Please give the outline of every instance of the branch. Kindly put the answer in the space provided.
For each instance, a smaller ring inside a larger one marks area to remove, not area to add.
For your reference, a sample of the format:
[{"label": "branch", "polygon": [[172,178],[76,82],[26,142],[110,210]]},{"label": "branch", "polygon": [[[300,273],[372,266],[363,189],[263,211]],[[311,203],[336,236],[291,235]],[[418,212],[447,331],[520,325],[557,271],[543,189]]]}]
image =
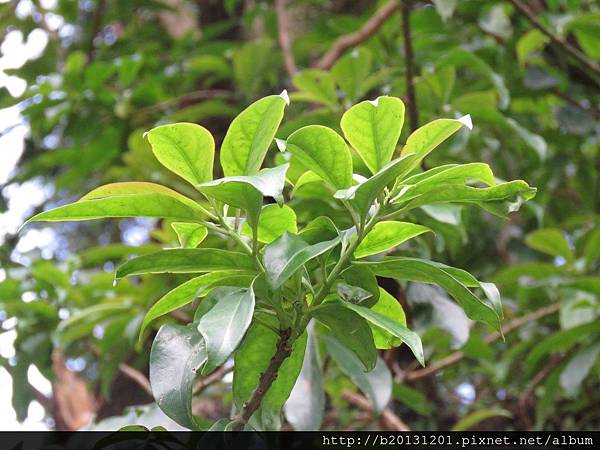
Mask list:
[{"label": "branch", "polygon": [[177,97],[173,98],[145,107],[139,109],[133,112],[133,115],[139,115],[148,114],[161,111],[169,108],[169,107],[183,103],[191,103],[218,97],[224,97],[231,96],[231,92],[223,89],[209,89],[207,90],[198,90],[187,93]]},{"label": "branch", "polygon": [[193,394],[195,395],[199,394],[203,391],[210,385],[220,380],[227,374],[233,371],[234,367],[232,366],[228,367],[222,366],[217,369],[208,375],[198,380],[194,386],[193,390]]},{"label": "branch", "polygon": [[[487,344],[495,341],[501,337],[533,321],[535,321],[559,311],[560,307],[560,303],[556,303],[537,310],[520,318],[515,319],[503,326],[501,332],[495,332],[490,334],[483,339]],[[466,355],[461,351],[457,351],[437,362],[423,369],[402,373],[398,374],[398,382],[407,381],[414,381],[431,376],[444,369],[455,364],[463,359]]]},{"label": "branch", "polygon": [[359,30],[342,36],[335,40],[331,47],[318,61],[315,65],[316,68],[326,70],[330,69],[333,65],[347,50],[356,46],[365,41],[379,30],[382,25],[399,9],[400,3],[396,0],[390,0],[379,9],[374,14]]},{"label": "branch", "polygon": [[[389,408],[385,408],[381,414],[380,420],[385,428],[392,431],[411,431],[410,427],[405,423],[393,412]],[[371,413],[373,412],[373,408],[370,402],[366,398],[359,394],[345,389],[342,393],[342,399],[364,411]]]},{"label": "branch", "polygon": [[597,76],[600,76],[600,66],[596,63],[588,59],[583,53],[573,46],[559,37],[541,23],[529,7],[520,0],[510,0],[517,10],[523,14],[531,24],[549,38],[551,42],[564,51],[569,54]]},{"label": "branch", "polygon": [[136,369],[122,362],[119,366],[119,370],[126,376],[136,383],[148,394],[153,397],[151,386],[149,381],[147,377],[143,373]]},{"label": "branch", "polygon": [[410,16],[412,8],[412,0],[404,0],[402,4],[401,13],[405,61],[405,71],[406,89],[408,104],[409,119],[411,132],[414,132],[418,127],[418,113],[414,83],[414,55],[412,43],[412,38],[410,24]]},{"label": "branch", "polygon": [[232,431],[242,431],[245,425],[260,405],[262,400],[277,377],[278,372],[285,359],[292,353],[292,345],[291,338],[292,330],[289,328],[281,331],[280,332],[276,350],[266,370],[260,376],[258,385],[248,400],[244,404],[240,412],[234,417]]},{"label": "branch", "polygon": [[286,0],[275,0],[275,7],[277,18],[278,36],[279,42],[283,55],[285,68],[288,75],[291,79],[296,74],[297,70],[291,46],[291,42],[289,32],[291,28],[286,10]]},{"label": "branch", "polygon": [[87,63],[92,62],[95,58],[95,50],[94,41],[96,37],[100,31],[102,24],[102,18],[106,5],[106,0],[99,0],[97,5],[94,11],[92,19],[92,26],[89,39],[87,51]]}]

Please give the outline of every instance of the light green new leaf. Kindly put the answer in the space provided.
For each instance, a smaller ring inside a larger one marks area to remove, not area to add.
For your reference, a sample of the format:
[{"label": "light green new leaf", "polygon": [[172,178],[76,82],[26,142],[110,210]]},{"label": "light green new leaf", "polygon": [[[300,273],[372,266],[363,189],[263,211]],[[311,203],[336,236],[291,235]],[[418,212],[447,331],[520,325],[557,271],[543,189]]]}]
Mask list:
[{"label": "light green new leaf", "polygon": [[136,217],[155,217],[194,222],[210,214],[197,203],[173,190],[157,184],[142,182],[126,182],[109,184],[93,190],[77,202],[52,209],[38,214],[28,220],[23,226],[34,221],[78,221],[105,218]]},{"label": "light green new leaf", "polygon": [[366,321],[354,312],[344,308],[340,302],[327,302],[314,311],[313,315],[318,321],[326,326],[334,337],[357,356],[363,365],[366,371],[374,370],[377,358],[377,352],[373,342],[373,335]]},{"label": "light green new leaf", "polygon": [[220,152],[220,160],[225,176],[250,175],[256,174],[260,168],[270,145],[281,122],[287,102],[287,94],[285,90],[283,95],[273,95],[265,97],[252,104],[239,114],[232,122],[223,141]]},{"label": "light green new leaf", "polygon": [[[370,308],[370,310],[399,324],[406,327],[406,318],[405,313],[400,303],[397,299],[379,286],[380,295],[378,299]],[[400,346],[403,341],[385,329],[369,321],[373,335],[375,346],[379,349],[388,349]]]},{"label": "light green new leaf", "polygon": [[254,276],[251,272],[239,271],[217,271],[194,278],[178,286],[159,299],[148,311],[144,317],[139,335],[141,339],[146,328],[152,321],[166,314],[190,303],[195,299],[206,295],[213,289],[218,286],[226,285],[231,286],[249,286]]},{"label": "light green new leaf", "polygon": [[572,262],[574,259],[574,254],[564,234],[560,229],[547,228],[537,230],[527,235],[525,241],[528,246],[543,253],[553,256],[559,256],[565,258],[568,262]]},{"label": "light green new leaf", "polygon": [[352,184],[352,161],[350,152],[343,138],[330,128],[319,125],[309,125],[296,131],[289,136],[286,142],[286,148],[305,169],[312,171],[338,189],[347,188]]},{"label": "light green new leaf", "polygon": [[298,90],[290,95],[293,100],[302,100],[314,103],[320,103],[334,109],[337,105],[337,94],[334,80],[329,72],[316,69],[306,69],[296,74],[293,78],[292,83]]},{"label": "light green new leaf", "polygon": [[386,315],[381,314],[371,309],[350,303],[341,303],[347,308],[352,310],[376,326],[381,328],[406,343],[422,366],[425,366],[424,355],[421,340],[418,334],[408,329],[401,323],[402,317],[395,318],[391,318]]},{"label": "light green new leaf", "polygon": [[194,325],[181,326],[177,325],[163,325],[154,339],[150,354],[150,363],[149,376],[154,398],[161,410],[169,417],[181,425],[193,430],[197,428],[195,419],[191,410],[192,388],[196,373],[200,366],[206,361],[207,355],[202,337]]},{"label": "light green new leaf", "polygon": [[358,265],[367,264],[376,275],[399,279],[438,285],[444,289],[461,305],[468,317],[474,320],[483,322],[498,330],[500,328],[499,317],[495,309],[474,295],[461,281],[456,278],[457,273],[452,271],[446,266],[430,261],[413,258],[387,257],[380,261],[367,263],[363,262],[355,263]]},{"label": "light green new leaf", "polygon": [[146,136],[154,154],[161,164],[190,183],[195,185],[212,179],[215,145],[213,137],[207,129],[199,125],[191,123],[176,123],[157,127],[147,132]]},{"label": "light green new leaf", "polygon": [[285,415],[288,421],[296,431],[316,431],[320,429],[324,414],[325,404],[325,393],[323,383],[323,379],[317,338],[314,329],[314,322],[310,322],[307,328],[307,344],[302,367],[295,384],[284,406]]},{"label": "light green new leaf", "polygon": [[206,226],[197,223],[179,222],[173,222],[171,225],[178,237],[178,239],[182,248],[195,248],[204,240],[208,233]]},{"label": "light green new leaf", "polygon": [[363,391],[372,404],[375,412],[381,413],[391,399],[393,382],[391,374],[384,361],[378,357],[375,367],[371,372],[365,372],[359,359],[348,349],[336,339],[332,336],[325,336],[326,349],[341,370]]},{"label": "light green new leaf", "polygon": [[[285,205],[281,206],[273,204],[270,204],[263,207],[260,214],[257,230],[258,241],[264,243],[270,243],[278,238],[286,232],[297,233],[296,215],[293,209]],[[243,223],[242,232],[245,235],[252,236],[252,231],[247,223]]]},{"label": "light green new leaf", "polygon": [[383,252],[399,245],[408,240],[431,230],[427,227],[411,223],[394,221],[383,221],[377,223],[369,233],[364,238],[355,251],[354,256],[358,259],[371,255]]},{"label": "light green new leaf", "polygon": [[152,273],[185,273],[206,272],[224,270],[238,270],[251,271],[255,270],[254,260],[247,254],[218,249],[199,248],[201,249],[171,249],[137,257],[126,262],[118,268],[115,277],[119,279],[128,276]]},{"label": "light green new leaf", "polygon": [[362,219],[366,218],[370,208],[379,194],[390,184],[397,178],[406,174],[414,167],[413,163],[418,156],[414,154],[410,154],[394,160],[385,166],[374,175],[365,181],[359,184],[346,189],[339,190],[333,195],[337,199],[348,200],[358,213]]},{"label": "light green new leaf", "polygon": [[212,293],[212,297],[219,299],[210,310],[200,318],[197,328],[204,338],[207,352],[207,360],[202,369],[202,374],[209,374],[225,362],[230,355],[238,346],[251,323],[254,310],[255,300],[253,288],[218,287]]},{"label": "light green new leaf", "polygon": [[296,235],[287,232],[266,247],[265,246],[263,261],[269,282],[273,288],[277,289],[291,277],[299,268],[312,259],[324,253],[338,245],[342,241],[339,236],[331,240],[320,242],[313,245],[307,244],[303,239]]},{"label": "light green new leaf", "polygon": [[364,101],[353,106],[343,114],[340,125],[346,138],[354,148],[372,173],[376,173],[391,160],[400,135],[404,120],[405,107],[402,101],[395,97],[381,96],[373,101]]},{"label": "light green new leaf", "polygon": [[285,176],[290,164],[285,164],[274,168],[266,169],[259,172],[255,175],[243,176],[234,176],[222,178],[198,185],[198,190],[208,197],[210,197],[227,204],[245,210],[247,214],[247,220],[252,229],[255,229],[258,223],[264,196],[274,198],[279,204],[282,200],[282,194],[285,183]]},{"label": "light green new leaf", "polygon": [[[278,337],[271,329],[258,322],[254,322],[248,331],[242,343],[235,353],[235,368],[232,387],[234,403],[239,410],[258,386],[260,376],[267,368],[273,356],[276,352]],[[303,333],[293,344],[290,356],[284,360],[277,377],[265,395],[261,403],[261,407],[253,416],[251,423],[255,422],[268,429],[273,429],[273,416],[278,416],[294,386],[302,367],[308,334]],[[277,320],[271,316],[263,316],[262,320],[277,328]]]},{"label": "light green new leaf", "polygon": [[428,123],[413,132],[408,138],[406,144],[401,151],[401,155],[415,154],[417,157],[412,163],[412,169],[418,166],[423,159],[437,147],[456,132],[464,126],[471,130],[472,124],[470,116],[466,115],[458,119],[438,119]]}]

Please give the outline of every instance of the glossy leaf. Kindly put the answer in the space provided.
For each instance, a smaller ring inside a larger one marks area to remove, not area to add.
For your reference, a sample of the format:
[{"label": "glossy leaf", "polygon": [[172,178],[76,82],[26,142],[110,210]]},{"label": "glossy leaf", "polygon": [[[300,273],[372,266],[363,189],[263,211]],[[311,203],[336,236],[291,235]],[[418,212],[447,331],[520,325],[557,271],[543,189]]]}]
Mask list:
[{"label": "glossy leaf", "polygon": [[202,249],[172,249],[141,256],[128,261],[118,268],[115,275],[117,279],[127,276],[138,275],[149,273],[191,273],[224,270],[235,270],[254,271],[255,267],[253,259],[247,254],[218,249]]},{"label": "glossy leaf", "polygon": [[182,326],[178,325],[163,325],[154,340],[150,354],[150,380],[153,395],[158,405],[165,414],[181,425],[190,429],[196,429],[196,421],[191,411],[192,391],[193,382],[197,371],[206,360],[207,356],[202,337],[193,325]]},{"label": "glossy leaf", "polygon": [[225,176],[253,175],[257,173],[261,166],[268,149],[272,142],[284,114],[284,110],[287,103],[285,94],[268,96],[261,99],[252,104],[238,115],[232,122],[225,136],[220,152],[220,160]]},{"label": "glossy leaf", "polygon": [[213,137],[207,129],[199,125],[191,123],[177,123],[157,127],[147,132],[146,136],[152,148],[154,154],[161,164],[190,183],[195,185],[212,179],[212,175],[215,145]]},{"label": "glossy leaf", "polygon": [[372,101],[364,101],[355,105],[345,112],[341,120],[341,127],[346,138],[358,153],[371,172],[375,173],[389,163],[394,153],[403,126],[405,106],[400,99],[395,97],[382,96]]},{"label": "glossy leaf", "polygon": [[[399,301],[385,290],[379,287],[380,294],[378,300],[369,309],[378,314],[396,322],[405,327],[407,326],[405,313]],[[388,349],[400,346],[402,344],[402,340],[383,328],[371,322],[369,322],[373,335],[375,346],[379,349]]]},{"label": "glossy leaf", "polygon": [[369,233],[363,239],[355,251],[354,256],[358,259],[386,251],[395,247],[412,238],[432,230],[427,227],[411,223],[394,221],[383,221],[377,223]]},{"label": "glossy leaf", "polygon": [[366,371],[374,370],[377,358],[377,352],[373,342],[373,335],[370,328],[365,320],[355,313],[343,307],[340,302],[327,302],[314,311],[313,317],[328,328],[332,335],[359,358]]},{"label": "glossy leaf", "polygon": [[179,222],[173,222],[171,225],[178,237],[178,239],[182,248],[196,248],[206,237],[208,233],[206,226],[197,223]]},{"label": "glossy leaf", "polygon": [[368,263],[356,263],[360,264],[368,264],[376,275],[394,278],[401,280],[406,280],[438,285],[447,291],[462,307],[469,318],[483,322],[496,329],[500,327],[498,315],[492,307],[478,298],[460,281],[455,277],[461,273],[455,272],[446,266],[440,265],[430,261],[413,258],[387,257],[380,261]]},{"label": "glossy leaf", "polygon": [[346,374],[365,394],[373,406],[374,412],[381,413],[390,401],[392,392],[392,378],[389,370],[381,358],[378,357],[374,370],[365,373],[363,366],[358,358],[348,349],[336,339],[331,336],[326,336],[325,341],[327,350],[342,372]]},{"label": "glossy leaf", "polygon": [[197,328],[204,338],[207,352],[207,360],[202,369],[202,374],[208,374],[224,363],[231,354],[237,348],[252,320],[254,310],[255,300],[253,288],[218,287],[213,292],[213,297],[218,298],[217,303],[204,315],[199,320]]},{"label": "glossy leaf", "polygon": [[[297,233],[296,215],[293,209],[286,205],[281,206],[273,204],[270,204],[263,207],[260,214],[257,230],[257,238],[259,242],[265,243],[269,243],[275,240],[281,236],[286,232],[293,233]],[[245,223],[242,229],[244,235],[252,236],[252,231],[249,225]]]},{"label": "glossy leaf", "polygon": [[304,240],[296,235],[287,232],[279,238],[267,246],[264,250],[264,256],[263,261],[269,282],[273,288],[278,288],[290,278],[297,270],[301,268],[304,264],[338,245],[341,241],[341,237],[311,245],[307,244]]},{"label": "glossy leaf", "polygon": [[337,189],[348,188],[352,182],[352,164],[351,155],[343,138],[330,128],[318,125],[309,125],[298,130],[289,136],[286,142],[286,148],[305,169],[314,172]]}]

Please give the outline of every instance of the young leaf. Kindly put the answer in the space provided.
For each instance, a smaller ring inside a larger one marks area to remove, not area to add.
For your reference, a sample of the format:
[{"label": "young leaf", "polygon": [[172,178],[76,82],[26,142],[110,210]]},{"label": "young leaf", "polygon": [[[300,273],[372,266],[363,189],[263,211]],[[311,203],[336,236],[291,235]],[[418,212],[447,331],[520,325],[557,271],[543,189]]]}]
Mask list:
[{"label": "young leaf", "polygon": [[171,225],[173,229],[176,233],[179,241],[182,248],[195,248],[204,240],[208,233],[206,226],[197,223],[179,222],[173,222]]},{"label": "young leaf", "polygon": [[307,170],[311,170],[336,188],[341,189],[351,186],[352,182],[352,161],[350,152],[343,138],[330,128],[318,125],[309,125],[298,130],[289,136],[286,142],[286,147],[298,162]]},{"label": "young leaf", "polygon": [[212,175],[215,145],[213,137],[207,129],[199,125],[191,123],[176,123],[157,127],[147,132],[146,136],[154,154],[161,164],[190,183],[195,185],[212,179]]},{"label": "young leaf", "polygon": [[39,213],[23,224],[24,226],[33,221],[78,221],[105,218],[132,217],[151,217],[166,218],[194,222],[210,214],[197,203],[173,190],[157,184],[141,182],[130,182],[128,183],[115,183],[103,186],[92,191],[76,202]]},{"label": "young leaf", "polygon": [[218,287],[211,294],[219,300],[207,313],[200,318],[197,328],[204,338],[207,352],[207,360],[202,369],[202,374],[209,374],[226,361],[229,356],[238,346],[251,322],[254,310],[255,300],[253,288]]},{"label": "young leaf", "polygon": [[263,260],[264,266],[268,276],[268,280],[272,287],[276,289],[280,287],[286,281],[301,267],[310,260],[322,254],[338,245],[342,241],[339,236],[331,240],[322,242],[312,245],[307,244],[304,240],[296,235],[287,232],[266,247],[265,246]]},{"label": "young leaf", "polygon": [[153,396],[161,410],[172,419],[181,425],[190,429],[196,429],[196,421],[191,411],[192,389],[197,370],[206,360],[207,356],[202,337],[193,324],[188,326],[172,325],[163,325],[156,336],[150,352],[150,368],[149,373]]},{"label": "young leaf", "polygon": [[314,329],[314,323],[309,323],[307,330],[307,343],[301,370],[294,386],[284,406],[285,415],[288,421],[296,431],[314,431],[319,430],[323,419],[325,404],[325,396],[319,351],[317,339]]},{"label": "young leaf", "polygon": [[[254,322],[248,331],[242,343],[235,353],[235,370],[233,380],[233,396],[236,407],[240,409],[249,398],[258,385],[261,374],[265,372],[276,350],[278,336],[269,328],[258,322]],[[264,425],[270,417],[280,413],[293,388],[301,369],[306,347],[307,336],[304,332],[293,344],[290,356],[284,360],[277,377],[265,395],[261,403],[261,408],[253,416],[254,421]],[[270,316],[264,316],[262,320],[277,328],[277,320]]]},{"label": "young leaf", "polygon": [[128,276],[150,273],[185,273],[206,272],[222,270],[235,270],[254,271],[256,267],[253,259],[247,254],[218,249],[211,249],[201,248],[199,249],[172,249],[141,256],[127,261],[117,269],[115,278],[119,279]]},{"label": "young leaf", "polygon": [[284,95],[271,95],[258,100],[243,111],[233,120],[227,132],[220,150],[220,160],[225,176],[250,175],[256,174],[260,168],[270,145],[281,122],[287,102]]},{"label": "young leaf", "polygon": [[412,238],[431,230],[426,227],[412,223],[392,221],[383,221],[376,224],[359,245],[355,251],[354,256],[358,259],[371,255],[383,252],[392,248]]},{"label": "young leaf", "polygon": [[[393,321],[398,323],[406,328],[406,318],[405,313],[399,301],[394,297],[382,288],[379,288],[380,294],[378,300],[370,308],[370,310]],[[383,328],[370,322],[371,329],[373,334],[374,342],[377,349],[388,349],[400,346],[402,344],[402,340]]]},{"label": "young leaf", "polygon": [[342,303],[345,307],[352,310],[373,324],[381,328],[396,337],[400,339],[407,344],[421,365],[425,366],[422,344],[419,335],[402,325],[401,322],[402,317],[392,318],[361,306],[350,303]]},{"label": "young leaf", "polygon": [[242,271],[223,271],[209,273],[192,279],[178,286],[159,299],[148,311],[144,317],[139,334],[141,338],[146,328],[153,320],[190,303],[196,298],[207,294],[216,287],[227,284],[229,286],[247,286],[252,282],[253,274]]},{"label": "young leaf", "polygon": [[330,336],[325,336],[325,341],[327,350],[342,372],[346,374],[365,394],[372,404],[375,412],[380,413],[387,405],[391,398],[392,390],[392,378],[388,368],[381,358],[378,358],[374,369],[369,372],[365,372],[361,363],[357,357],[334,337]]},{"label": "young leaf", "polygon": [[198,185],[197,188],[205,195],[232,206],[245,210],[247,214],[247,220],[253,230],[257,226],[263,202],[263,196],[271,197],[280,203],[282,199],[282,193],[285,182],[285,175],[290,164],[285,164],[274,168],[262,170],[255,175],[245,176],[233,176],[219,179]]},{"label": "young leaf", "polygon": [[563,232],[558,229],[547,228],[537,230],[527,235],[525,242],[529,247],[549,255],[563,257],[566,261],[571,262],[574,260],[573,252]]},{"label": "young leaf", "polygon": [[463,308],[468,317],[474,320],[481,321],[498,330],[500,326],[498,314],[492,307],[478,298],[462,283],[454,275],[447,267],[430,261],[413,258],[387,257],[380,261],[367,263],[358,263],[356,265],[367,264],[373,271],[377,275],[403,280],[415,281],[438,285],[447,291]]},{"label": "young leaf", "polygon": [[313,316],[330,330],[331,334],[358,357],[366,371],[371,371],[375,366],[377,358],[377,352],[373,342],[373,335],[366,321],[362,319],[359,315],[345,308],[338,302],[326,302],[319,308],[314,311]]},{"label": "young leaf", "polygon": [[354,148],[372,173],[376,173],[391,161],[399,138],[403,124],[405,107],[402,101],[395,97],[381,96],[373,101],[364,101],[353,106],[343,114],[340,125],[346,138]]},{"label": "young leaf", "polygon": [[[263,207],[260,214],[257,230],[257,237],[258,241],[267,244],[275,240],[281,236],[286,232],[297,233],[296,215],[293,209],[286,205],[281,206],[273,204],[270,204]],[[246,222],[242,228],[242,233],[248,236],[252,236],[252,231]]]}]

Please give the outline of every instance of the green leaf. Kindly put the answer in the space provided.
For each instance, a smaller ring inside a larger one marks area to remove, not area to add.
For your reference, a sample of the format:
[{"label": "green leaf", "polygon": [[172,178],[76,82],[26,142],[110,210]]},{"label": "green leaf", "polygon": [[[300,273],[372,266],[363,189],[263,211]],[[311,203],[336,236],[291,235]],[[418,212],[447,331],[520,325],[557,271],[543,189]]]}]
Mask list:
[{"label": "green leaf", "polygon": [[355,105],[343,114],[340,125],[346,138],[354,148],[372,173],[376,173],[392,159],[403,125],[405,108],[403,102],[397,97],[379,96],[375,101],[364,101]]},{"label": "green leaf", "polygon": [[[233,397],[235,406],[240,409],[249,398],[258,385],[260,376],[267,368],[276,351],[278,336],[269,328],[258,322],[254,322],[248,331],[242,343],[235,354],[235,368],[233,380]],[[265,428],[272,429],[276,425],[273,416],[278,416],[293,388],[302,366],[308,336],[304,333],[293,343],[291,355],[284,360],[277,377],[263,398],[260,409],[254,414],[250,423],[255,422]],[[266,316],[262,318],[272,326],[277,327],[277,320],[270,316]]]},{"label": "green leaf", "polygon": [[372,305],[379,299],[380,293],[380,289],[376,277],[368,266],[364,265],[352,265],[342,272],[341,278],[351,285],[363,289],[371,294],[371,298],[366,299],[365,304]]},{"label": "green leaf", "polygon": [[431,230],[427,227],[411,223],[394,221],[383,221],[377,223],[369,233],[364,238],[355,251],[354,256],[358,259],[371,255],[377,254],[393,248],[410,239]]},{"label": "green leaf", "polygon": [[338,189],[347,188],[352,184],[352,161],[350,152],[343,138],[330,128],[319,125],[309,125],[296,131],[289,136],[286,142],[286,148],[305,169],[315,173]]},{"label": "green leaf", "polygon": [[348,200],[362,219],[366,218],[370,209],[378,195],[383,192],[384,188],[390,184],[397,178],[407,174],[414,166],[413,162],[418,156],[411,154],[394,160],[385,166],[374,175],[365,181],[359,184],[346,189],[339,190],[333,195],[337,199]]},{"label": "green leaf", "polygon": [[206,226],[200,224],[184,222],[173,222],[171,225],[178,237],[178,239],[182,248],[196,248],[206,237],[208,233]]},{"label": "green leaf", "polygon": [[115,183],[103,186],[92,191],[76,202],[39,213],[23,224],[24,226],[33,221],[78,221],[105,218],[132,217],[149,217],[166,218],[185,221],[197,221],[210,214],[194,201],[168,188],[157,184],[142,182],[128,182],[126,183]]},{"label": "green leaf", "polygon": [[355,102],[364,95],[366,84],[365,82],[372,72],[372,54],[367,48],[361,47],[357,47],[344,55],[332,66],[330,72],[338,85],[345,92],[345,101],[351,104]]},{"label": "green leaf", "polygon": [[252,229],[256,228],[258,224],[263,202],[263,196],[274,198],[278,203],[282,203],[282,194],[285,182],[285,176],[290,164],[286,164],[269,169],[264,169],[255,175],[245,176],[233,176],[219,179],[198,185],[198,190],[208,197],[215,199],[232,206],[245,210],[247,214],[247,220]]},{"label": "green leaf", "polygon": [[119,279],[128,276],[150,273],[187,273],[206,272],[222,270],[232,270],[255,271],[255,261],[247,254],[218,249],[201,249],[170,249],[142,256],[129,260],[117,269],[115,278]]},{"label": "green leaf", "polygon": [[[401,322],[405,317],[397,317],[391,318],[386,315],[381,314],[371,309],[350,303],[342,303],[345,307],[354,311],[374,325],[381,328],[406,343],[413,353],[421,365],[425,365],[422,345],[421,340],[418,334],[408,329]],[[389,310],[386,306],[386,311],[389,312]],[[385,310],[382,306],[380,310]],[[380,302],[382,297],[380,295]]]},{"label": "green leaf", "polygon": [[220,160],[225,176],[250,175],[256,174],[261,166],[267,151],[283,118],[287,95],[284,90],[285,94],[268,96],[261,99],[252,104],[239,114],[232,122],[225,136],[220,152]]},{"label": "green leaf", "polygon": [[343,307],[341,303],[337,302],[326,302],[312,313],[314,318],[326,326],[334,337],[355,354],[360,360],[366,371],[374,370],[377,358],[377,352],[373,342],[373,335],[366,321],[354,312]]},{"label": "green leaf", "polygon": [[308,101],[312,103],[320,103],[331,108],[337,108],[337,94],[335,84],[330,73],[316,69],[308,69],[298,72],[293,78],[292,83],[298,90],[290,95],[294,100]]},{"label": "green leaf", "polygon": [[600,343],[595,343],[578,351],[569,361],[561,373],[560,378],[560,384],[569,396],[574,396],[581,387],[583,382],[593,368],[600,353]]},{"label": "green leaf", "polygon": [[416,158],[412,161],[412,165],[411,169],[417,167],[423,159],[437,147],[456,132],[464,126],[471,130],[472,124],[470,116],[466,115],[458,119],[438,119],[428,123],[413,132],[408,138],[406,144],[401,151],[401,155],[415,154]]},{"label": "green leaf", "polygon": [[[400,303],[397,299],[382,288],[379,288],[380,294],[378,300],[369,309],[378,314],[396,322],[405,327],[406,327],[406,318],[405,313]],[[388,349],[400,346],[402,344],[402,340],[383,328],[370,322],[371,329],[373,334],[374,342],[377,349]]]},{"label": "green leaf", "polygon": [[207,360],[202,369],[202,374],[209,374],[225,362],[230,355],[238,346],[251,323],[254,310],[255,300],[253,288],[218,287],[211,294],[219,300],[207,313],[200,318],[197,328],[204,338],[207,352]]},{"label": "green leaf", "polygon": [[192,391],[193,383],[197,371],[206,360],[207,356],[202,337],[193,324],[188,326],[172,325],[163,325],[154,339],[150,354],[150,381],[153,395],[160,409],[169,417],[181,425],[190,429],[196,429],[196,421],[191,411]]},{"label": "green leaf", "polygon": [[146,136],[152,148],[154,154],[161,164],[190,183],[195,185],[212,179],[212,175],[215,146],[214,140],[210,132],[205,128],[199,125],[191,123],[176,123],[157,127],[147,132]]},{"label": "green leaf", "polygon": [[306,263],[316,257],[324,253],[338,245],[342,241],[339,236],[331,240],[325,241],[312,245],[307,244],[303,239],[296,235],[287,232],[266,247],[265,246],[263,261],[270,285],[277,290],[284,283],[301,267]]},{"label": "green leaf", "polygon": [[217,286],[226,284],[229,286],[247,286],[252,282],[253,274],[242,271],[223,271],[209,273],[192,279],[178,286],[159,299],[148,311],[144,317],[139,335],[140,339],[148,325],[155,319],[190,303],[196,298],[204,296]]},{"label": "green leaf", "polygon": [[532,29],[519,38],[516,44],[516,50],[517,58],[521,67],[525,67],[528,58],[531,53],[543,49],[550,39],[537,29]]},{"label": "green leaf", "polygon": [[342,372],[346,374],[365,394],[372,403],[374,411],[380,414],[390,401],[392,392],[392,377],[386,365],[379,356],[374,369],[369,372],[364,372],[362,364],[355,354],[348,349],[336,339],[332,336],[325,336],[325,341],[327,350]]},{"label": "green leaf", "polygon": [[376,275],[402,280],[406,280],[438,285],[447,291],[462,307],[469,318],[483,322],[498,330],[500,328],[499,317],[493,308],[478,298],[460,281],[456,278],[458,272],[452,272],[452,268],[434,263],[435,262],[413,258],[387,257],[380,261],[365,263],[361,262],[356,265],[367,264]]},{"label": "green leaf", "polygon": [[501,417],[512,418],[512,413],[504,409],[498,408],[491,408],[489,409],[484,409],[473,412],[464,417],[458,422],[455,425],[452,429],[453,432],[460,431],[464,431],[468,430],[483,421],[489,418],[496,417]]},{"label": "green leaf", "polygon": [[310,244],[315,244],[323,240],[329,240],[333,239],[339,235],[339,231],[333,221],[329,217],[323,216],[319,216],[312,220],[299,232],[299,236],[306,242]]},{"label": "green leaf", "polygon": [[[257,237],[258,241],[267,244],[275,240],[281,236],[286,232],[297,233],[296,215],[293,209],[285,205],[281,206],[273,204],[270,204],[263,207],[260,214],[257,230]],[[242,233],[252,237],[252,231],[246,222],[242,228]]]},{"label": "green leaf", "polygon": [[318,344],[313,324],[311,323],[307,328],[307,343],[301,370],[294,386],[284,406],[285,415],[288,421],[296,431],[318,431],[323,420],[325,405],[325,396]]},{"label": "green leaf", "polygon": [[527,235],[525,241],[528,246],[534,249],[549,255],[562,257],[569,262],[573,262],[574,256],[570,246],[563,232],[559,229],[546,228],[537,230]]}]

